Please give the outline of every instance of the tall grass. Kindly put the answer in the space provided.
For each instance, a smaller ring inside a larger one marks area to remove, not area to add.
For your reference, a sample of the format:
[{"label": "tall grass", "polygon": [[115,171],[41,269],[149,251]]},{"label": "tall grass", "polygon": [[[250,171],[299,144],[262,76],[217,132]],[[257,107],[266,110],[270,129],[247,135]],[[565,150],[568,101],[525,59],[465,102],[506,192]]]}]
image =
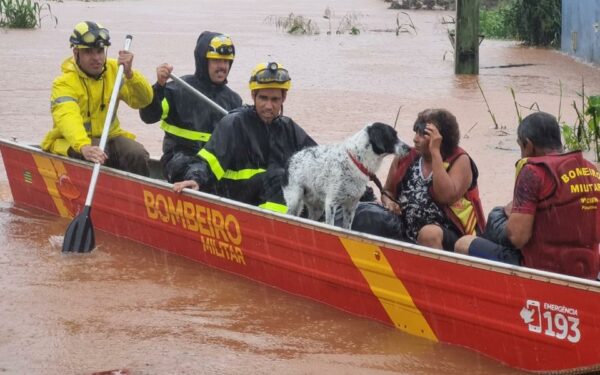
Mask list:
[{"label": "tall grass", "polygon": [[0,27],[17,28],[32,28],[41,27],[42,19],[49,17],[57,25],[57,19],[52,13],[50,4],[46,3],[41,3],[37,1],[27,0],[0,0]]}]

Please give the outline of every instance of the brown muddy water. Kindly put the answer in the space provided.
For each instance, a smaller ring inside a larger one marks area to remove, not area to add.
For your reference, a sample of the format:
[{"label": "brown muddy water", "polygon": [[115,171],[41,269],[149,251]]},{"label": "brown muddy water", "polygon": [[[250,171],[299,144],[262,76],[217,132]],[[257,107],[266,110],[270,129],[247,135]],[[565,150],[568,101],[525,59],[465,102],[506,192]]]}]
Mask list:
[{"label": "brown muddy water", "polygon": [[[74,24],[82,20],[96,20],[111,30],[113,43],[108,54],[114,57],[126,34],[133,34],[134,65],[154,83],[156,66],[163,62],[173,63],[177,75],[192,73],[194,41],[203,29],[230,33],[236,45],[237,56],[230,77],[231,86],[248,102],[247,78],[255,63],[273,59],[285,64],[294,79],[284,110],[321,143],[337,142],[372,121],[394,122],[399,105],[403,106],[397,123],[400,136],[411,142],[412,122],[419,111],[428,107],[446,107],[457,116],[464,136],[460,144],[472,154],[480,169],[480,187],[486,211],[511,199],[514,162],[520,157],[515,140],[516,114],[509,88],[514,88],[519,103],[527,107],[536,102],[540,108],[556,115],[562,100],[562,119],[575,118],[571,105],[584,80],[587,93],[600,93],[600,70],[551,50],[521,47],[511,42],[485,40],[481,46],[479,77],[453,75],[452,48],[440,19],[449,12],[409,11],[418,33],[397,35],[373,30],[394,29],[398,13],[402,23],[409,22],[405,15],[389,10],[381,0],[284,1],[153,0],[149,1],[51,2],[52,11],[60,21],[56,28],[46,19],[39,30],[0,30],[0,137],[38,142],[50,127],[49,100],[51,83],[63,58],[70,53],[67,40]],[[0,374],[83,374],[123,368],[132,374],[279,374],[514,374],[519,373],[468,350],[430,342],[286,293],[106,234],[97,233],[98,248],[89,255],[64,255],[59,251],[68,221],[14,205],[2,165],[0,166]],[[291,36],[275,30],[275,25],[263,22],[267,16],[285,16],[291,12],[311,17],[323,31],[317,36]],[[143,125],[135,112],[124,106],[118,111],[125,128],[134,131],[154,156],[160,156],[162,133],[157,125]],[[332,29],[348,11],[359,15],[363,30],[360,36],[326,35],[327,21],[321,17],[327,5],[334,13]],[[495,131],[476,82],[477,77],[500,125],[507,129]],[[534,64],[520,67],[498,68],[510,64]],[[386,165],[378,175],[385,178]]]}]

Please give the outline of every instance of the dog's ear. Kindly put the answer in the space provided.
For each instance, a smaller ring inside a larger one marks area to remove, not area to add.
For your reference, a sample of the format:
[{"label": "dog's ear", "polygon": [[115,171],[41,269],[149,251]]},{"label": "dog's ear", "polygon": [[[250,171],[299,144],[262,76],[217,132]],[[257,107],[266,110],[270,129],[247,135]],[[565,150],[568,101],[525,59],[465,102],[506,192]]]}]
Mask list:
[{"label": "dog's ear", "polygon": [[386,124],[378,122],[376,122],[367,127],[368,136],[374,152],[379,155],[386,153],[390,153],[390,150],[392,150],[397,138],[397,134],[395,130],[390,126]]}]

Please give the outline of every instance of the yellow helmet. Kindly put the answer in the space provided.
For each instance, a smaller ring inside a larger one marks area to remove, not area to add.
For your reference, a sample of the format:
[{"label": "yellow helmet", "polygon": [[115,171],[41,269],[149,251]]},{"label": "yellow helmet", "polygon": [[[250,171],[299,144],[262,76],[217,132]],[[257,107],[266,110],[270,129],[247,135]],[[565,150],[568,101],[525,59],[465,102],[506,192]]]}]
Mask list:
[{"label": "yellow helmet", "polygon": [[99,24],[91,21],[83,21],[76,25],[69,39],[71,48],[103,48],[111,45],[109,31]]},{"label": "yellow helmet", "polygon": [[287,70],[280,64],[276,62],[270,62],[266,63],[260,63],[252,71],[249,83],[249,87],[251,91],[260,89],[273,88],[288,90],[291,88],[291,79]]},{"label": "yellow helmet", "polygon": [[217,59],[234,60],[235,54],[235,48],[230,37],[226,35],[221,34],[214,37],[210,41],[206,55],[206,58],[211,59]]}]

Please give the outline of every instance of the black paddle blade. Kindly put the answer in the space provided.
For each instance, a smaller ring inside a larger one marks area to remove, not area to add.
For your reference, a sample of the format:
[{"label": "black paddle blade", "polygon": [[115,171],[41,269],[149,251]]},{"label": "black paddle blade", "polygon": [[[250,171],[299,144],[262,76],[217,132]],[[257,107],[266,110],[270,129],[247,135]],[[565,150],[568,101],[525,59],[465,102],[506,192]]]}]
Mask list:
[{"label": "black paddle blade", "polygon": [[74,251],[81,252],[89,252],[95,248],[95,240],[94,231],[90,215],[91,207],[89,206],[85,206],[83,211],[75,217],[68,227],[64,237],[62,252],[70,252]]}]

